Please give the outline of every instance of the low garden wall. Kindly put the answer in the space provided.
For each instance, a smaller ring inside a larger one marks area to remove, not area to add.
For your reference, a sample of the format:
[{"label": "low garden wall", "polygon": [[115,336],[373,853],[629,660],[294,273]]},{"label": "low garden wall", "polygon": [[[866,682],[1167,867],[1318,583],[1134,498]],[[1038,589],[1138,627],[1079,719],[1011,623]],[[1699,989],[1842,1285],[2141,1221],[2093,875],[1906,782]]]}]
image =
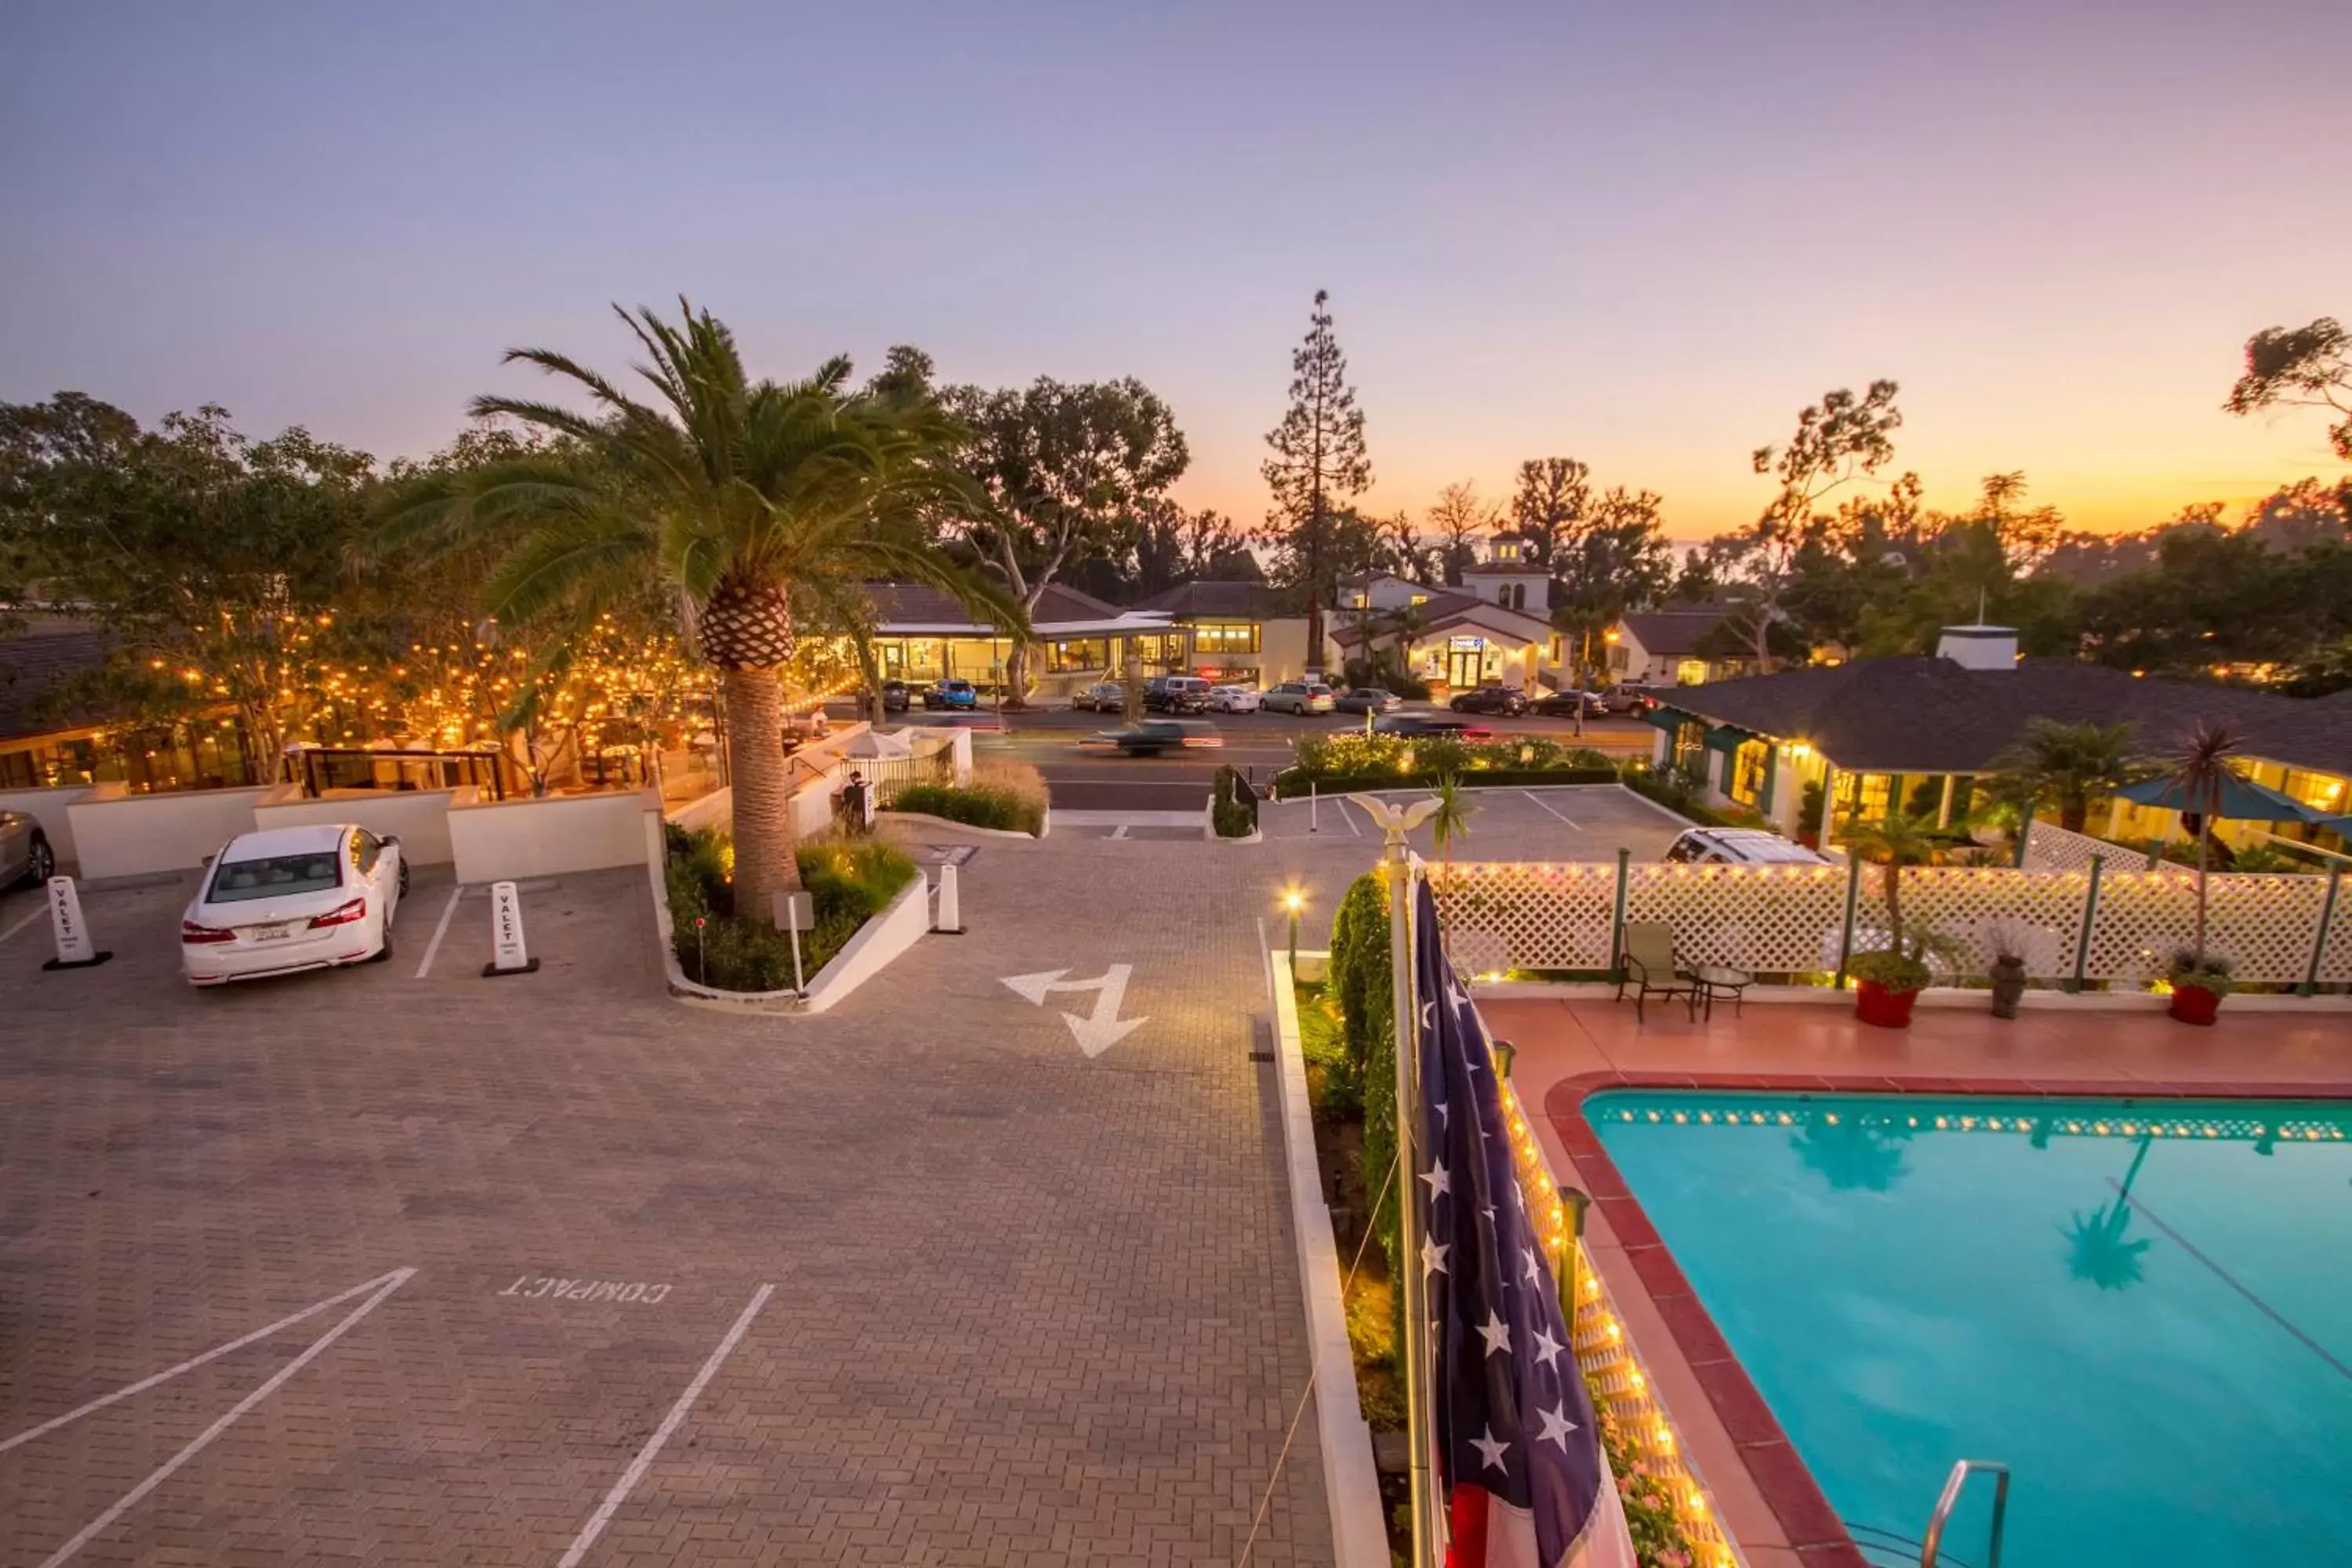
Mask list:
[{"label": "low garden wall", "polygon": [[82,879],[91,881],[194,870],[234,837],[253,829],[255,807],[275,786],[112,795],[100,785],[68,805],[75,858]]},{"label": "low garden wall", "polygon": [[456,878],[460,883],[474,884],[545,877],[637,864],[643,858],[643,819],[649,811],[658,819],[659,797],[649,790],[475,804],[448,810],[447,823]]},{"label": "low garden wall", "polygon": [[282,785],[253,807],[253,826],[259,829],[298,826],[354,823],[381,837],[397,837],[404,859],[416,866],[448,864],[455,859],[449,820],[452,808],[472,806],[478,799],[478,786],[465,784],[452,789],[413,791],[335,791],[318,798],[302,797],[297,785]]},{"label": "low garden wall", "polygon": [[31,816],[39,825],[59,865],[71,868],[79,859],[68,806],[90,794],[90,785],[73,785],[65,787],[0,792],[0,810],[13,811]]}]

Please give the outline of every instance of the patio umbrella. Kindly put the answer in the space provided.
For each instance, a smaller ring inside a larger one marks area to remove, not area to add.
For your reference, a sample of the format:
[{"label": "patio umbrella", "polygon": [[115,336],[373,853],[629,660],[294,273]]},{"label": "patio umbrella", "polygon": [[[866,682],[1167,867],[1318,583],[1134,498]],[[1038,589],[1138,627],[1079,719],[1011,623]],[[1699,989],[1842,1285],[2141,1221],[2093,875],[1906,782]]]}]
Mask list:
[{"label": "patio umbrella", "polygon": [[912,756],[911,744],[903,735],[868,730],[852,738],[842,750],[846,756],[861,758],[886,758]]},{"label": "patio umbrella", "polygon": [[2138,805],[2185,813],[2203,812],[2211,816],[2237,820],[2307,823],[2323,820],[2314,810],[2287,795],[2231,772],[2220,792],[2218,803],[2200,799],[2192,803],[2175,779],[2158,778],[2123,786],[2115,793]]}]

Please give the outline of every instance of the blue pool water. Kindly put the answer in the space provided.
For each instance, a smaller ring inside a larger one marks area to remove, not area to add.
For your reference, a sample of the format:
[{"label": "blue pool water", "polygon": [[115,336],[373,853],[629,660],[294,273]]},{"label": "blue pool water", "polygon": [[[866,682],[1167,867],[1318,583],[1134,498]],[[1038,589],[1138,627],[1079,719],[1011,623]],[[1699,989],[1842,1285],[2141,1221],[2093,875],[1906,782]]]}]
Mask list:
[{"label": "blue pool water", "polygon": [[[2007,1461],[2013,1472],[2003,1563],[2015,1568],[2136,1568],[2352,1563],[2352,1107],[2333,1103],[2028,1100],[1630,1091],[1593,1096],[1585,1110],[1595,1131],[1831,1501],[1874,1562],[1911,1561],[1948,1469],[1961,1457]],[[1983,1564],[1991,1491],[1981,1479],[1946,1539],[1946,1562]]]}]

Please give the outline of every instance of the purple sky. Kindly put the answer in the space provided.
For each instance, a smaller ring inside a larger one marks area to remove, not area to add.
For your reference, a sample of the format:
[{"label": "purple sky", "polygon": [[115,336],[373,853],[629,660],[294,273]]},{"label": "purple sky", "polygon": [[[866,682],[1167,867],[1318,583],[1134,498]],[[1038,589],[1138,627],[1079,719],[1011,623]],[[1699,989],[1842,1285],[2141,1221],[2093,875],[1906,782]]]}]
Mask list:
[{"label": "purple sky", "polygon": [[615,367],[627,358],[605,305],[691,295],[731,322],[758,370],[788,375],[838,350],[871,367],[889,342],[917,342],[957,381],[1139,375],[1174,405],[1196,458],[1180,495],[1256,521],[1265,501],[1256,471],[1314,289],[1328,288],[1369,418],[1379,509],[1420,508],[1458,478],[1500,496],[1518,458],[1560,453],[1665,495],[1670,531],[1693,537],[1747,521],[1765,496],[1746,458],[1825,388],[1893,375],[1906,389],[1898,464],[1922,471],[1933,503],[1961,504],[1983,472],[2024,468],[2036,495],[2092,527],[2142,527],[2195,499],[2243,499],[2305,474],[2337,475],[2315,416],[2236,422],[2218,410],[2253,329],[2352,312],[2352,204],[2345,200],[2347,0],[1652,5],[949,5],[142,4],[10,0],[0,32],[0,399],[79,388],[147,416],[214,400],[256,434],[292,422],[383,455],[428,451],[454,433],[469,394],[530,385],[495,362],[507,344],[546,343]]}]

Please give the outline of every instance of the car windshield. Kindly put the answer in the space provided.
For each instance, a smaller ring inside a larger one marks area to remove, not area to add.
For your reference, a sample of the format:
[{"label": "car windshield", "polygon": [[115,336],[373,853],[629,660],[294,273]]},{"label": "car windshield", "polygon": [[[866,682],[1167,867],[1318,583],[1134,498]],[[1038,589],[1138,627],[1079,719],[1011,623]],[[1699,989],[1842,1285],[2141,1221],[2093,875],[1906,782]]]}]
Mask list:
[{"label": "car windshield", "polygon": [[332,848],[325,851],[222,862],[215,871],[206,902],[229,903],[319,892],[340,886],[341,857]]}]

